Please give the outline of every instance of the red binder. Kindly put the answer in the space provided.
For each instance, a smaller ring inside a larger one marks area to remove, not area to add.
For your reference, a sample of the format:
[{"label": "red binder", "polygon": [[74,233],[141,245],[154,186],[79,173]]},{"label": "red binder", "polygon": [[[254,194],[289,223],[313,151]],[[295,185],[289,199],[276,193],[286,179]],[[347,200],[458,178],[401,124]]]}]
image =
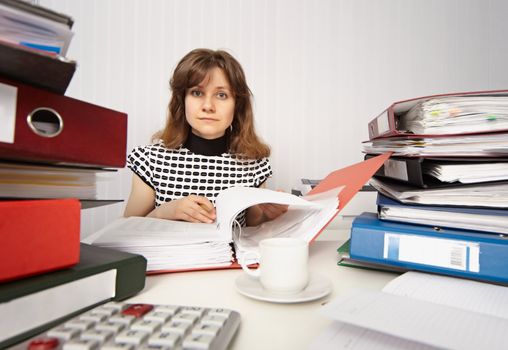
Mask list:
[{"label": "red binder", "polygon": [[63,163],[115,167],[124,167],[126,159],[127,114],[101,107],[65,96],[60,95],[20,83],[0,78],[0,86],[12,86],[17,90],[15,119],[14,136],[12,143],[7,140],[0,140],[0,158],[43,161],[54,163]]},{"label": "red binder", "polygon": [[0,201],[0,282],[16,279],[72,266],[79,261],[80,234],[80,202],[75,199],[59,199],[52,200]]},{"label": "red binder", "polygon": [[[461,96],[474,95],[478,96],[485,95],[508,95],[508,90],[491,90],[489,91],[480,91],[472,92],[454,93],[434,95],[426,96],[395,102],[391,105],[378,116],[368,123],[369,135],[369,139],[371,140],[382,137],[399,136],[435,136],[433,135],[417,135],[398,129],[398,119],[419,102],[433,98],[449,96]],[[473,130],[469,134],[475,133]]]}]

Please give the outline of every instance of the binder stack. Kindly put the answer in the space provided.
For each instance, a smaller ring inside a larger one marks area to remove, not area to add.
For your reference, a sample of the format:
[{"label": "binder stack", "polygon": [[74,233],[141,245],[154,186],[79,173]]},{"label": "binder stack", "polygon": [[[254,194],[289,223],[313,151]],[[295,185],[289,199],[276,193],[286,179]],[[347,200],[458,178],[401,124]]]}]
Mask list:
[{"label": "binder stack", "polygon": [[0,0],[0,176],[0,285],[0,308],[5,322],[0,321],[0,348],[6,347],[69,317],[104,302],[124,299],[140,291],[145,283],[146,260],[140,256],[80,244],[80,225],[81,209],[116,202],[110,199],[98,200],[95,186],[98,174],[109,174],[124,166],[126,157],[127,114],[78,100],[64,95],[76,68],[76,62],[65,58],[72,36],[73,18],[20,0]]},{"label": "binder stack", "polygon": [[376,174],[370,183],[378,192],[377,204],[378,214],[365,213],[356,218],[352,223],[349,259],[355,261],[400,268],[404,270],[419,270],[498,283],[508,284],[508,266],[503,265],[508,249],[508,103],[508,90],[498,90],[429,96],[394,103],[380,115],[369,123],[369,141],[364,143],[366,159],[387,151],[393,152],[392,156]]}]

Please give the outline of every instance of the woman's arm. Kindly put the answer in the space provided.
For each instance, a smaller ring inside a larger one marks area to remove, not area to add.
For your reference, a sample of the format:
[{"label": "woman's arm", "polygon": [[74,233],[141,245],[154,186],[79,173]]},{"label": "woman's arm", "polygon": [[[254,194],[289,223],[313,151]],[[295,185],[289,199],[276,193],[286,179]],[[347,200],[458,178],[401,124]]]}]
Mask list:
[{"label": "woman's arm", "polygon": [[131,191],[124,212],[124,217],[135,216],[146,216],[155,209],[155,191],[149,186],[137,175],[133,173],[132,180]]},{"label": "woman's arm", "polygon": [[177,200],[173,200],[165,203],[156,208],[155,205],[155,192],[152,188],[142,181],[140,177],[133,173],[131,192],[124,212],[124,217],[135,216],[144,216],[174,220],[182,220],[192,222],[201,222],[210,223],[215,220],[215,209],[210,201],[206,197],[191,195]]}]

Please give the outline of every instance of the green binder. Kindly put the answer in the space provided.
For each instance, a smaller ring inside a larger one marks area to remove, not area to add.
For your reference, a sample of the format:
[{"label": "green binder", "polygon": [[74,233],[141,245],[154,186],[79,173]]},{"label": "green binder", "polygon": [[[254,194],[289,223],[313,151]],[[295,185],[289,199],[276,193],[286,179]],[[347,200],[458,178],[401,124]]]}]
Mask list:
[{"label": "green binder", "polygon": [[384,271],[388,272],[403,273],[409,270],[393,266],[378,264],[352,259],[349,254],[350,250],[350,241],[349,239],[337,249],[339,259],[337,263],[338,266],[352,267],[357,268],[371,270]]},{"label": "green binder", "polygon": [[[80,260],[78,264],[70,268],[28,278],[0,284],[0,310],[2,310],[2,304],[23,297],[29,297],[35,293],[43,291],[111,270],[116,270],[115,295],[112,300],[118,301],[130,297],[142,290],[145,284],[146,264],[146,259],[139,255],[114,250],[81,243],[80,249]],[[0,338],[0,348],[7,347],[46,330],[86,310],[106,302],[102,300],[63,317],[40,325],[27,331],[5,339]],[[3,314],[2,318],[5,322],[9,322],[9,315]],[[20,313],[29,314],[31,310],[19,310]],[[65,294],[60,297],[65,298]]]}]

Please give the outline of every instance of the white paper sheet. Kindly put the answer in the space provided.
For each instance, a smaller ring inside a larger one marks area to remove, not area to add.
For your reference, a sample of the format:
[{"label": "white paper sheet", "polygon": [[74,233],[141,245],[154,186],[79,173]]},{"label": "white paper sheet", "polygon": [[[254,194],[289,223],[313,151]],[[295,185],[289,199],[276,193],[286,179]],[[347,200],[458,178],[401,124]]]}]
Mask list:
[{"label": "white paper sheet", "polygon": [[340,336],[344,331],[340,329],[339,324],[331,325],[333,329],[320,335],[315,341],[326,343],[326,339],[352,337],[350,342],[371,341],[380,333],[390,337],[402,338],[408,341],[435,347],[453,349],[506,349],[506,335],[508,327],[508,287],[501,286],[449,277],[412,272],[408,272],[390,283],[381,291],[358,290],[338,298],[324,307],[321,313],[335,320],[357,327],[365,331],[355,330]]}]

